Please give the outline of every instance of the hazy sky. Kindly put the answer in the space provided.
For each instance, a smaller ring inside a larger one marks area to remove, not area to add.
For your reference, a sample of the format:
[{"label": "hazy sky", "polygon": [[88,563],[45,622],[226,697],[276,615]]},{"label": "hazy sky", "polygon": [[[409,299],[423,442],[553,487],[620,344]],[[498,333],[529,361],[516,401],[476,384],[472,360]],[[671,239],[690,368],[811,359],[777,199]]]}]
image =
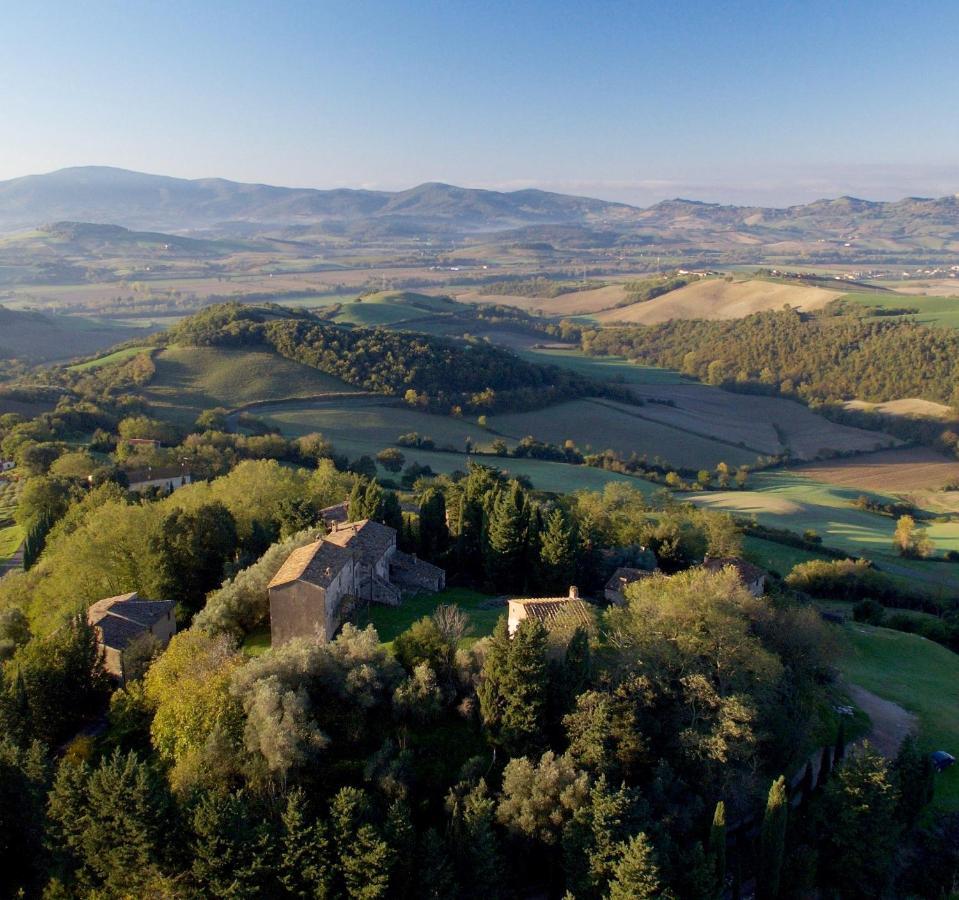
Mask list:
[{"label": "hazy sky", "polygon": [[745,2],[408,2],[248,2],[107,0],[2,0],[0,9],[0,179],[75,165],[100,164],[187,177],[215,176],[296,186],[400,188],[431,180],[502,189],[535,186],[644,204],[674,195],[721,201],[784,204],[846,193],[878,199],[959,192],[959,83],[955,70],[959,3],[820,0]]}]

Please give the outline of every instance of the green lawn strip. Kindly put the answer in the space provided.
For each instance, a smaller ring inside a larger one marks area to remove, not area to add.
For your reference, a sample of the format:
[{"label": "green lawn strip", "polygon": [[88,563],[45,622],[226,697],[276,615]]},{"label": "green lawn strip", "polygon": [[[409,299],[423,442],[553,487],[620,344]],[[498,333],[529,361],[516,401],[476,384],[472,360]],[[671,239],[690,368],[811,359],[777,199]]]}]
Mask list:
[{"label": "green lawn strip", "polygon": [[6,527],[0,528],[0,561],[9,559],[17,550],[24,539],[25,533],[23,529],[18,525],[14,524]]},{"label": "green lawn strip", "polygon": [[[422,617],[431,615],[438,605],[455,605],[468,614],[471,625],[468,637],[464,639],[464,643],[470,643],[480,637],[491,634],[499,617],[507,612],[505,605],[492,606],[490,595],[464,588],[455,587],[436,594],[419,594],[404,599],[402,604],[396,607],[374,604],[358,615],[357,622],[361,627],[369,623],[374,625],[383,643],[390,646],[397,636]],[[488,604],[490,608],[482,608]]]},{"label": "green lawn strip", "polygon": [[241,646],[242,651],[248,656],[255,657],[259,656],[271,648],[271,634],[269,624],[247,635]]},{"label": "green lawn strip", "polygon": [[[547,349],[517,351],[519,356],[533,362],[560,366],[599,380],[633,384],[677,384],[685,382],[677,372],[669,369],[635,364],[623,357],[609,356],[589,356],[579,350]],[[544,343],[548,342],[549,338],[544,338]]]},{"label": "green lawn strip", "polygon": [[903,309],[918,309],[911,317],[922,324],[955,328],[959,326],[959,296],[927,296],[923,295],[850,293],[844,295],[842,299],[867,307],[879,307]]},{"label": "green lawn strip", "polygon": [[149,346],[137,346],[123,349],[122,349],[101,357],[72,365],[66,368],[70,371],[85,371],[116,364],[124,361],[141,353],[151,350]]},{"label": "green lawn strip", "polygon": [[[841,627],[846,651],[840,662],[841,673],[849,681],[903,707],[918,716],[920,745],[926,751],[942,749],[959,757],[959,656],[942,646],[915,635],[853,623]],[[959,765],[937,776],[935,803],[939,808],[959,811]]]},{"label": "green lawn strip", "polygon": [[829,559],[829,556],[753,536],[744,536],[743,540],[744,554],[748,560],[770,571],[785,577],[796,565],[818,559]]}]

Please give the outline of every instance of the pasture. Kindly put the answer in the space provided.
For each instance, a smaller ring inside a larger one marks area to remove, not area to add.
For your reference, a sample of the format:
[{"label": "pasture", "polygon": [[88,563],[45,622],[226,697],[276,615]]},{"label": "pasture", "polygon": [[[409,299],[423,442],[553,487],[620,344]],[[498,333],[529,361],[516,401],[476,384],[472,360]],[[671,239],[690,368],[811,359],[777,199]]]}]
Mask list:
[{"label": "pasture", "polygon": [[894,494],[935,491],[952,481],[959,480],[959,460],[948,458],[928,448],[916,447],[895,449],[858,457],[812,463],[794,470],[798,474],[806,476],[814,480],[867,491],[878,491]]},{"label": "pasture", "polygon": [[816,287],[768,282],[756,279],[737,281],[713,278],[696,282],[653,299],[617,309],[608,309],[590,316],[594,321],[604,324],[621,322],[641,324],[654,324],[673,319],[713,319],[720,320],[741,318],[760,311],[778,309],[785,305],[806,310],[818,309],[840,296],[839,292]]},{"label": "pasture", "polygon": [[527,360],[539,364],[560,366],[596,380],[633,385],[661,385],[686,383],[678,373],[672,370],[658,367],[636,364],[622,357],[612,356],[589,356],[577,349],[542,348],[518,351],[518,355]]},{"label": "pasture", "polygon": [[312,368],[289,360],[270,352],[204,347],[173,346],[160,351],[154,358],[157,372],[143,393],[155,414],[181,424],[190,424],[202,410],[217,407],[231,408],[255,401],[310,396],[332,392],[355,392],[356,388]]},{"label": "pasture", "polygon": [[[880,307],[913,308],[919,311],[910,317],[924,325],[959,328],[959,296],[930,296],[911,292],[916,289],[905,285],[898,285],[896,294],[876,294],[854,293],[844,295],[843,299],[848,300],[865,307]],[[959,292],[959,284],[952,283],[952,288]]]},{"label": "pasture", "polygon": [[735,466],[754,463],[758,453],[656,421],[646,415],[649,406],[635,406],[594,399],[582,399],[568,402],[537,411],[490,416],[490,428],[517,440],[527,435],[559,445],[569,438],[584,452],[612,449],[625,457],[633,453],[653,459],[660,458],[676,466],[692,468],[714,468],[721,460]]},{"label": "pasture", "polygon": [[795,457],[809,459],[838,452],[864,452],[899,443],[884,433],[856,428],[828,421],[803,405],[784,398],[737,393],[706,385],[686,382],[633,388],[639,398],[666,401],[670,404],[648,403],[642,410],[643,416],[661,423],[752,449],[757,454],[779,455],[787,451]]},{"label": "pasture", "polygon": [[143,345],[127,348],[77,364],[67,367],[71,371],[87,371],[121,363],[141,353],[151,350],[152,348]]},{"label": "pasture", "polygon": [[[354,459],[363,455],[373,456],[386,447],[394,446],[398,435],[415,431],[422,436],[432,436],[438,448],[447,445],[458,449],[465,448],[465,438],[469,435],[477,449],[487,449],[495,436],[468,420],[432,415],[402,406],[389,406],[368,398],[359,398],[355,401],[342,398],[334,402],[302,404],[279,404],[259,408],[256,413],[290,437],[318,431],[332,441],[335,451]],[[514,475],[528,478],[536,489],[556,493],[565,493],[581,490],[600,490],[610,481],[626,481],[638,489],[652,492],[656,485],[627,475],[594,468],[544,460],[518,459],[481,454],[468,457],[464,453],[401,447],[407,465],[413,462],[430,467],[437,475],[466,470],[468,460]],[[385,479],[397,479],[397,475],[378,466],[378,475]]]},{"label": "pasture", "polygon": [[552,317],[563,317],[579,315],[587,315],[610,309],[625,300],[627,296],[623,284],[611,284],[588,290],[571,292],[551,297],[543,297],[503,294],[484,294],[482,288],[455,293],[456,299],[466,303],[491,304],[513,306],[526,311]]},{"label": "pasture", "polygon": [[[915,635],[850,622],[841,629],[845,652],[840,660],[840,669],[847,680],[903,707],[918,718],[920,746],[927,751],[943,749],[959,757],[959,703],[956,698],[956,686],[959,682],[959,655],[940,645]],[[959,766],[955,766],[936,777],[935,805],[941,809],[959,810]]]},{"label": "pasture", "polygon": [[[914,585],[934,592],[959,590],[959,566],[942,562],[901,559],[893,550],[892,541],[897,519],[856,508],[853,503],[863,492],[875,499],[894,501],[895,496],[823,483],[793,472],[769,471],[751,475],[748,490],[714,491],[685,495],[696,505],[756,519],[759,523],[800,533],[806,530],[817,531],[826,546],[838,549],[852,556],[871,558],[891,574],[912,580]],[[948,550],[959,550],[959,521],[932,521],[927,531],[935,546],[938,559]]]}]

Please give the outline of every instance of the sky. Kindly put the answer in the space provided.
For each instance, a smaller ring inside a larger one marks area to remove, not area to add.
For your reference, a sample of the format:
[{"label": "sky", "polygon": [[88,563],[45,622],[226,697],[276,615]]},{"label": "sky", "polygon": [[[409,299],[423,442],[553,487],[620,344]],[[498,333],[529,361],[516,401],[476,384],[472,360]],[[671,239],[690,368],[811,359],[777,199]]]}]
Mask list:
[{"label": "sky", "polygon": [[504,190],[531,186],[646,205],[676,195],[713,202],[786,205],[845,193],[877,200],[959,193],[959,79],[955,74],[955,35],[959,29],[959,3],[834,0],[567,2],[479,2],[219,0],[3,0],[0,9],[0,180],[77,165],[106,165],[190,178],[213,176],[289,186],[401,189],[430,180]]}]

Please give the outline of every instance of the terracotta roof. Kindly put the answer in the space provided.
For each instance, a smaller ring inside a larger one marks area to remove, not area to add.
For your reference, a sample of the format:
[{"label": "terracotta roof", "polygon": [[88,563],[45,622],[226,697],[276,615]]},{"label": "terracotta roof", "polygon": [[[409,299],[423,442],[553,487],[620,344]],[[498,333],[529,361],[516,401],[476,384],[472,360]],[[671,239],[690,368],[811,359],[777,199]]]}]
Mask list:
[{"label": "terracotta roof", "polygon": [[348,564],[352,557],[352,552],[334,543],[323,539],[294,550],[282,565],[268,585],[268,589],[301,580],[323,587],[327,587],[340,571]]},{"label": "terracotta roof", "polygon": [[750,584],[767,575],[766,571],[738,557],[706,557],[702,567],[712,572],[718,572],[728,567],[735,569],[741,580],[746,584]]},{"label": "terracotta roof", "polygon": [[396,543],[396,530],[384,525],[366,519],[339,525],[323,540],[329,543],[348,548],[356,553],[358,559],[363,563],[371,566],[381,559],[388,549]]},{"label": "terracotta roof", "polygon": [[620,591],[628,585],[635,582],[651,576],[658,573],[647,570],[628,567],[620,567],[615,570],[605,586],[605,590],[613,590]]},{"label": "terracotta roof", "polygon": [[590,605],[581,600],[568,597],[515,599],[509,600],[509,604],[520,604],[526,612],[528,619],[533,619],[538,621],[548,628],[569,622],[575,625],[582,625],[591,626],[593,622],[590,612]]}]

